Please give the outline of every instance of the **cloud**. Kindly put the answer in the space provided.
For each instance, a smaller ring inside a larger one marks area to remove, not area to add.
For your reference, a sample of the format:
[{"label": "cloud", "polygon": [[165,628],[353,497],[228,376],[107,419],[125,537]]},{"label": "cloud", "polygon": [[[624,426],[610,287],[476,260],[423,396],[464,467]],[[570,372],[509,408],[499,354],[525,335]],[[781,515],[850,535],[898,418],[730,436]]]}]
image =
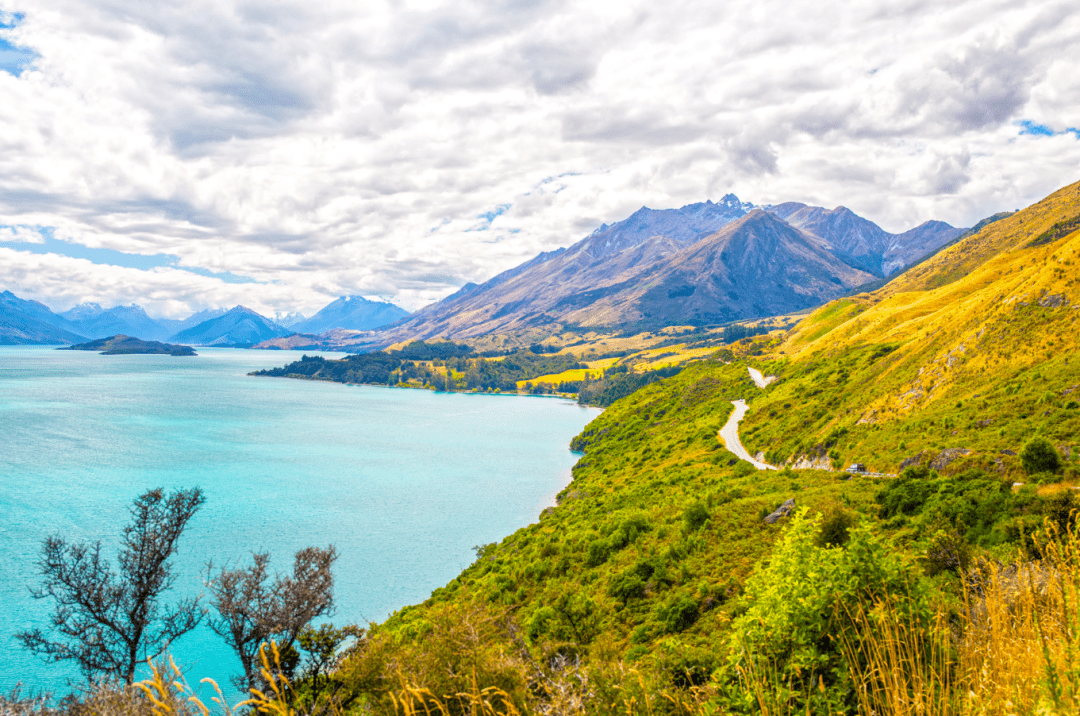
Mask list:
[{"label": "cloud", "polygon": [[[642,205],[665,208],[733,193],[758,204],[792,200],[852,208],[895,232],[933,218],[967,226],[990,213],[1025,205],[1075,179],[1080,161],[1080,83],[1072,59],[1080,48],[1080,18],[1064,0],[1033,4],[1012,0],[795,5],[774,0],[572,3],[562,0],[375,3],[225,0],[135,4],[118,0],[0,0],[0,228],[0,286],[44,300],[142,304],[172,314],[209,305],[255,304],[270,312],[314,311],[340,294],[383,295],[412,309],[583,236],[600,224],[623,219]],[[4,52],[19,52],[18,72],[8,71]]]}]

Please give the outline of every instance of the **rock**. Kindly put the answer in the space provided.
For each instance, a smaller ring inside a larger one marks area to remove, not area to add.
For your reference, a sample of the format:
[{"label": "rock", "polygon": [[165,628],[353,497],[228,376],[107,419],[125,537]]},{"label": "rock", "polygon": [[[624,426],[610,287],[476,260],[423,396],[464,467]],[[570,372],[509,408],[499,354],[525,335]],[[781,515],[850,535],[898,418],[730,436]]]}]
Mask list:
[{"label": "rock", "polygon": [[812,469],[828,471],[833,471],[831,461],[827,456],[813,457],[802,455],[797,457],[792,465],[792,469],[797,470]]},{"label": "rock", "polygon": [[921,452],[914,456],[907,458],[900,463],[899,468],[900,472],[909,467],[918,466],[924,463],[926,456],[926,452]]},{"label": "rock", "polygon": [[989,418],[988,419],[980,420],[976,423],[977,427],[982,428],[988,427],[989,425],[993,424],[994,420],[995,419]]},{"label": "rock", "polygon": [[940,471],[956,460],[960,458],[974,453],[974,451],[966,448],[951,448],[943,450],[936,458],[930,462],[931,469]]},{"label": "rock", "polygon": [[1045,296],[1038,301],[1040,307],[1056,308],[1068,302],[1068,297],[1063,294],[1051,294]]},{"label": "rock", "polygon": [[1012,450],[1006,449],[1000,450],[1000,454],[1005,455],[1012,456],[1016,456],[1019,454],[1018,453]]},{"label": "rock", "polygon": [[791,498],[786,501],[771,514],[764,518],[765,523],[772,524],[789,515],[794,510],[795,504],[795,498]]}]

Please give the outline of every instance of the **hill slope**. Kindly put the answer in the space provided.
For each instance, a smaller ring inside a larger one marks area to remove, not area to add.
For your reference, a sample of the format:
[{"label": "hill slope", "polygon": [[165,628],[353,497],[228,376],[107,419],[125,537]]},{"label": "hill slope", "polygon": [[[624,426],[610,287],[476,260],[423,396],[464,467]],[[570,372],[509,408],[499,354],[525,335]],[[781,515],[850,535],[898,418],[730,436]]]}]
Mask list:
[{"label": "hill slope", "polygon": [[[1077,326],[1080,312],[1080,182],[1012,216],[990,224],[872,294],[863,294],[825,306],[804,320],[779,348],[785,356],[767,366],[782,379],[756,402],[746,422],[750,447],[781,461],[809,452],[823,455],[825,449],[884,470],[895,470],[902,461],[926,451],[970,450],[968,460],[999,466],[1007,462],[993,451],[1016,450],[1033,434],[1042,434],[1062,443],[1080,432],[1080,415],[1071,396],[1080,384],[1080,364],[1072,355],[1078,347]],[[776,409],[784,404],[801,406],[798,411]]]},{"label": "hill slope", "polygon": [[[378,712],[391,713],[402,681],[442,694],[468,691],[470,684],[498,685],[522,707],[550,713],[555,693],[575,693],[592,713],[652,713],[649,696],[679,713],[758,713],[753,681],[753,648],[766,655],[765,669],[789,686],[775,693],[778,713],[858,713],[837,645],[836,620],[861,599],[934,598],[954,618],[964,588],[959,576],[979,556],[1006,561],[1033,550],[1045,518],[1066,527],[1080,502],[1068,487],[1080,480],[1080,361],[1075,359],[1080,301],[1080,183],[941,252],[921,274],[875,292],[838,300],[815,311],[788,335],[755,336],[613,403],[572,443],[583,455],[556,507],[500,543],[479,547],[476,562],[420,606],[406,608],[372,629],[336,676]],[[739,397],[751,408],[739,430],[744,444],[778,464],[802,455],[896,472],[901,465],[926,467],[895,480],[806,469],[758,472],[723,449],[715,437]],[[1035,435],[1047,436],[1066,462],[1053,469],[1024,468],[1016,452]],[[825,517],[768,524],[763,518],[787,500]],[[839,590],[843,564],[871,565],[859,596]],[[682,257],[689,267],[703,266],[732,246]],[[763,389],[751,383],[748,366],[780,378]],[[964,686],[955,697],[985,704],[985,691]],[[1002,688],[1016,689],[1018,663],[1008,670]],[[1037,700],[1042,674],[1020,700]],[[888,570],[899,577],[890,588],[880,580]],[[1015,489],[1014,481],[1047,483]],[[745,224],[770,225],[751,214]]]}]

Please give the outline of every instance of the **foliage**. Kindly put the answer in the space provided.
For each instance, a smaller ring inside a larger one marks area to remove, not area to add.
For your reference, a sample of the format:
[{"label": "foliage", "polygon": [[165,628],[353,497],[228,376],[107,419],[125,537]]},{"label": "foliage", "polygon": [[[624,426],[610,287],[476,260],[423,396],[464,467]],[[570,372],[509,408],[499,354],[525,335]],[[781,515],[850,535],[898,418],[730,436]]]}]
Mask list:
[{"label": "foliage", "polygon": [[[851,707],[848,674],[850,667],[838,642],[830,637],[853,627],[844,605],[885,599],[902,599],[906,618],[919,623],[930,618],[929,607],[915,570],[865,524],[855,527],[845,548],[822,548],[814,544],[821,518],[809,516],[805,507],[796,515],[765,567],[752,576],[746,586],[746,611],[735,620],[729,646],[727,679],[734,674],[743,675],[731,683],[730,693],[737,704],[740,691],[748,697],[752,692],[745,680],[769,666],[776,679],[775,687],[805,698],[805,707],[838,711]],[[744,697],[743,706],[749,709],[753,705]]]},{"label": "foliage", "polygon": [[[292,674],[299,658],[294,646],[301,635],[318,652],[335,634],[305,633],[305,629],[315,618],[330,614],[333,608],[333,575],[331,568],[337,557],[336,549],[332,545],[326,549],[311,547],[296,552],[292,575],[276,575],[271,579],[269,572],[269,553],[255,553],[248,568],[223,568],[216,572],[212,564],[207,565],[207,587],[211,594],[211,602],[219,617],[210,620],[210,627],[228,642],[240,659],[244,673],[235,679],[240,690],[255,688],[258,677],[258,657],[260,646],[271,640],[278,640],[286,663],[286,673]],[[315,663],[321,668],[323,658],[315,654]]]},{"label": "foliage", "polygon": [[1020,452],[1021,462],[1025,471],[1029,474],[1045,472],[1054,473],[1059,471],[1061,467],[1061,459],[1057,451],[1049,440],[1042,437],[1035,437],[1026,443]]},{"label": "foliage", "polygon": [[91,682],[116,679],[131,685],[137,665],[145,659],[157,657],[169,644],[196,627],[204,615],[197,598],[185,599],[169,606],[163,605],[161,599],[177,580],[170,561],[175,553],[180,536],[205,499],[199,487],[166,494],[161,488],[150,490],[137,498],[131,508],[132,522],[124,528],[115,571],[101,554],[101,543],[72,543],[57,534],[44,540],[38,565],[43,579],[42,586],[31,591],[36,599],[51,599],[55,604],[52,622],[54,636],[38,628],[18,633],[19,640],[28,648],[52,661],[73,660]]},{"label": "foliage", "polygon": [[412,382],[442,390],[486,390],[517,391],[517,382],[573,368],[585,367],[573,355],[538,353],[528,350],[519,350],[496,360],[477,355],[467,345],[450,342],[429,342],[416,341],[398,349],[349,356],[338,360],[328,360],[320,356],[306,356],[281,368],[256,371],[252,375],[276,377],[298,377],[347,383],[386,385]]}]

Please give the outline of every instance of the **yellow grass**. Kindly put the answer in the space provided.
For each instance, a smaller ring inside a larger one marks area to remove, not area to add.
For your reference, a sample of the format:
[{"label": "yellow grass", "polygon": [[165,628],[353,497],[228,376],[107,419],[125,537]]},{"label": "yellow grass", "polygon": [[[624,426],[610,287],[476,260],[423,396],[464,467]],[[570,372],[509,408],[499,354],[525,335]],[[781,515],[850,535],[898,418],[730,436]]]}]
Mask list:
[{"label": "yellow grass", "polygon": [[593,380],[601,378],[603,374],[603,370],[585,368],[587,369],[571,369],[555,374],[550,374],[515,382],[519,390],[524,389],[527,383],[535,385],[543,383],[556,386],[560,383],[567,382],[575,382],[584,380],[587,376]]}]

